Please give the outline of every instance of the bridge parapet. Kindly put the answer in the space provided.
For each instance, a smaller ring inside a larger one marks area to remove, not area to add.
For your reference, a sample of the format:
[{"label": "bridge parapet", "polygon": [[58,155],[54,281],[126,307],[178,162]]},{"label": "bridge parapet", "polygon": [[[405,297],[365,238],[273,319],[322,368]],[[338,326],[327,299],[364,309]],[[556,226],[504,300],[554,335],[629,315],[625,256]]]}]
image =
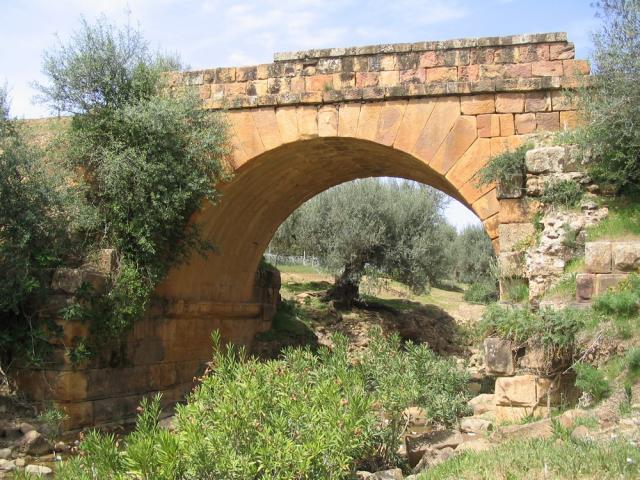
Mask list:
[{"label": "bridge parapet", "polygon": [[[575,48],[564,33],[537,34],[380,45],[360,47],[323,49],[274,54],[274,63],[240,67],[227,67],[170,74],[170,85],[176,89],[184,88],[196,90],[207,109],[233,109],[283,105],[328,104],[352,101],[368,101],[451,95],[493,95],[505,105],[496,107],[498,113],[533,113],[571,110],[560,90],[577,86],[579,76],[589,74],[589,62],[575,59]],[[574,122],[575,118],[563,115],[564,124]],[[519,106],[514,112],[513,93]]]}]

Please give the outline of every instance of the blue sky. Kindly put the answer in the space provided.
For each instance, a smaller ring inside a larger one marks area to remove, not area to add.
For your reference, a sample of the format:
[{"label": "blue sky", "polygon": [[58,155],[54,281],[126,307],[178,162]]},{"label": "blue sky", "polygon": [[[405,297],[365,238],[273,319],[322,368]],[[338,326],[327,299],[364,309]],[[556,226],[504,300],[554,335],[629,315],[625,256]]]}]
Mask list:
[{"label": "blue sky", "polygon": [[[486,36],[559,31],[566,31],[576,47],[578,57],[587,59],[590,47],[590,32],[598,26],[589,0],[383,0],[367,1],[345,0],[255,0],[233,1],[209,0],[0,0],[0,83],[7,82],[12,102],[12,115],[23,118],[48,116],[47,108],[31,103],[34,92],[29,83],[42,79],[40,69],[42,52],[53,45],[57,34],[64,40],[76,28],[81,14],[91,20],[102,13],[116,21],[126,21],[128,16],[140,26],[150,43],[168,51],[179,53],[185,64],[195,69],[222,66],[236,66],[270,62],[274,52],[306,49]],[[452,201],[446,213],[450,221],[459,227],[477,220],[466,208]]]}]

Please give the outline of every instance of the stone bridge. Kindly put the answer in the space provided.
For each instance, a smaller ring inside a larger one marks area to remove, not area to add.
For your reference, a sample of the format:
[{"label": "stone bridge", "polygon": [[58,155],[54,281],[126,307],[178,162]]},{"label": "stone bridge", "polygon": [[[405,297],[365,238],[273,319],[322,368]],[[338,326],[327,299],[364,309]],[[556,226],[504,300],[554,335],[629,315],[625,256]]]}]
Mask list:
[{"label": "stone bridge", "polygon": [[[150,312],[118,349],[124,361],[114,369],[111,354],[78,368],[62,359],[50,370],[22,372],[22,384],[36,399],[54,398],[71,415],[69,426],[101,424],[133,413],[142,395],[162,391],[168,404],[180,399],[210,356],[210,332],[218,328],[226,340],[248,345],[256,333],[269,328],[279,283],[256,279],[256,271],[262,255],[278,226],[304,201],[337,184],[359,178],[375,176],[401,177],[431,185],[455,198],[474,211],[499,250],[498,224],[519,221],[498,197],[494,186],[479,187],[473,177],[492,156],[521,144],[531,134],[574,127],[577,114],[562,89],[576,87],[580,76],[590,74],[587,62],[574,59],[574,48],[563,33],[539,34],[315,50],[276,54],[274,63],[254,66],[222,68],[171,74],[171,88],[194,90],[201,98],[205,109],[226,109],[232,135],[231,180],[219,186],[223,197],[218,205],[205,207],[194,219],[218,250],[204,259],[196,256],[188,263],[171,271],[156,293],[165,301]],[[64,323],[65,343],[86,332],[86,327]]]}]

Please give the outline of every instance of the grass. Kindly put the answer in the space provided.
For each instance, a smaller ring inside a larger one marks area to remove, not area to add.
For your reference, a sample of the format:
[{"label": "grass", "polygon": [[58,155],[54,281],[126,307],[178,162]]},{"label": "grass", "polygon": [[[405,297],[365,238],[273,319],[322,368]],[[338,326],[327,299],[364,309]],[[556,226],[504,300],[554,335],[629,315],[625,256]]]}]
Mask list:
[{"label": "grass", "polygon": [[640,204],[631,200],[617,200],[610,203],[609,216],[597,224],[587,229],[587,241],[640,238]]},{"label": "grass", "polygon": [[485,452],[467,452],[432,468],[417,478],[421,480],[442,480],[449,479],[472,480],[552,479],[604,479],[619,478],[626,479],[637,478],[640,473],[640,449],[623,440],[604,443],[591,442],[587,443],[570,441],[558,442],[554,439],[542,440],[512,441]]},{"label": "grass", "polygon": [[322,271],[316,267],[309,265],[277,265],[276,268],[282,273],[286,273],[309,274],[317,274]]}]

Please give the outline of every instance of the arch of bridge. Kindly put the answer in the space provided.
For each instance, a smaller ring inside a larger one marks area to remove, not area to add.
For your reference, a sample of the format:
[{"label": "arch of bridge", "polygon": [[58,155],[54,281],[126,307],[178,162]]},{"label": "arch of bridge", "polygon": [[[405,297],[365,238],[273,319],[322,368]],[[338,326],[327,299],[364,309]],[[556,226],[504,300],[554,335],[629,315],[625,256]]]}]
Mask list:
[{"label": "arch of bridge", "polygon": [[236,303],[252,302],[256,267],[275,230],[301,203],[324,190],[345,181],[372,176],[397,176],[432,185],[462,202],[478,216],[498,249],[501,202],[493,185],[478,187],[476,174],[492,156],[523,144],[531,134],[575,126],[576,115],[562,88],[577,86],[579,75],[589,73],[588,63],[574,59],[574,49],[564,34],[539,34],[508,37],[322,50],[277,54],[274,64],[189,72],[171,76],[172,88],[194,90],[201,97],[205,108],[216,110],[226,108],[230,127],[232,152],[228,162],[234,178],[219,187],[223,197],[217,206],[207,206],[193,218],[201,225],[203,234],[216,245],[216,252],[204,258],[194,256],[189,263],[173,269],[158,290],[160,296],[193,302],[204,301]]}]

